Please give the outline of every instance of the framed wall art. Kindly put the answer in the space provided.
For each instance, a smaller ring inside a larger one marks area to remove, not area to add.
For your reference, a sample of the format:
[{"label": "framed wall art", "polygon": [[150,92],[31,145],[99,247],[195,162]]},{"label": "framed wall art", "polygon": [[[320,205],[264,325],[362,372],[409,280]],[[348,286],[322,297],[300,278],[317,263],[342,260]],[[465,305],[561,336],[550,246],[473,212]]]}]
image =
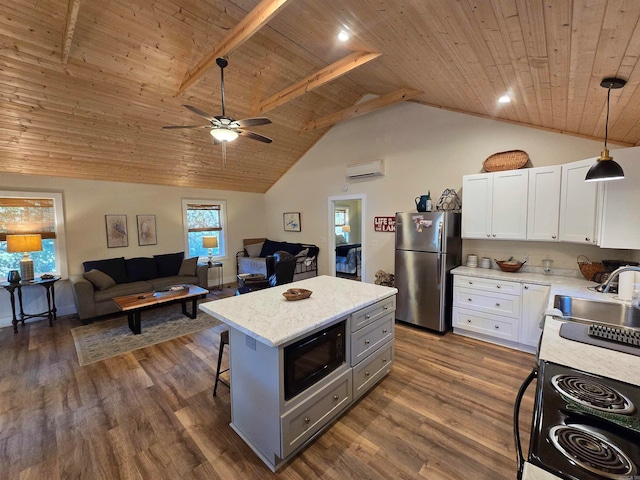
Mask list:
[{"label": "framed wall art", "polygon": [[284,220],[284,231],[301,232],[300,212],[288,212],[283,214]]},{"label": "framed wall art", "polygon": [[138,242],[139,246],[153,245],[157,245],[157,241],[156,222],[155,215],[136,215],[137,220]]},{"label": "framed wall art", "polygon": [[127,215],[115,215],[107,214],[105,216],[107,243],[108,248],[123,247],[128,247]]}]

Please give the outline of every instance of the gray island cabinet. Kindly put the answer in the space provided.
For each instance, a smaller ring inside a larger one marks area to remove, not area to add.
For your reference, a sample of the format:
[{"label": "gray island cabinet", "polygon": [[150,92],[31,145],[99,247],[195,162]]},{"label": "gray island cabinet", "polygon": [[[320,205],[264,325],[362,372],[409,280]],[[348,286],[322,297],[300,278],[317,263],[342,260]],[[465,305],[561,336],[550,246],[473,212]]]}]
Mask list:
[{"label": "gray island cabinet", "polygon": [[[327,276],[318,276],[295,283],[201,304],[200,309],[228,325],[230,333],[231,426],[265,463],[274,472],[319,435],[352,404],[389,372],[393,361],[393,349],[396,289]],[[330,373],[290,398],[285,393],[285,352],[289,346],[301,344],[301,340],[317,337],[317,333],[344,322],[344,336],[338,342],[344,346],[344,360]],[[282,294],[289,288],[304,288],[313,292],[310,298],[288,302]]]}]

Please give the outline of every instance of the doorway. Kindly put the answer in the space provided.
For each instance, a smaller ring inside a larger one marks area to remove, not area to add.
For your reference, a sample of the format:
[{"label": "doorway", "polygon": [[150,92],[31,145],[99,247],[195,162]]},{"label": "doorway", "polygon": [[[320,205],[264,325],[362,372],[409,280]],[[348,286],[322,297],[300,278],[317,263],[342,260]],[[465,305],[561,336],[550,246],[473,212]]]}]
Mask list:
[{"label": "doorway", "polygon": [[365,278],[365,206],[366,194],[329,197],[329,215],[328,222],[329,230],[327,239],[329,258],[329,271],[331,275],[361,281]]}]

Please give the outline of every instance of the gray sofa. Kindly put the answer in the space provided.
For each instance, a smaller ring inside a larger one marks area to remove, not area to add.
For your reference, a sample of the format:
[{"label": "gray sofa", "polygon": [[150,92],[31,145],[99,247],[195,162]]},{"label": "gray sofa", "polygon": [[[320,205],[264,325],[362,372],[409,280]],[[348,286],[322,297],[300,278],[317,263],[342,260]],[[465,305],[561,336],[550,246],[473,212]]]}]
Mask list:
[{"label": "gray sofa", "polygon": [[177,284],[194,284],[206,289],[208,285],[208,265],[197,263],[197,258],[184,259],[184,252],[174,254],[158,255],[151,257],[138,257],[124,260],[124,257],[103,260],[83,262],[84,274],[69,276],[79,319],[86,325],[88,319],[117,312],[120,308],[111,300],[115,297],[143,293],[161,289]]}]

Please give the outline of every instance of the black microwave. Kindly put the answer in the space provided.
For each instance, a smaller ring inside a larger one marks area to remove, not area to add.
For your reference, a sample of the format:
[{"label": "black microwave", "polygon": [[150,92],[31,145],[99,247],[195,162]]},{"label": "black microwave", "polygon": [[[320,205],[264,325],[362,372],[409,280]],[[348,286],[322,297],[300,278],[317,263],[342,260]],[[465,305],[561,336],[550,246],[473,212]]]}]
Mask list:
[{"label": "black microwave", "polygon": [[314,384],[342,365],[345,361],[345,342],[346,320],[315,333],[284,348],[284,388],[285,400],[289,400]]}]

